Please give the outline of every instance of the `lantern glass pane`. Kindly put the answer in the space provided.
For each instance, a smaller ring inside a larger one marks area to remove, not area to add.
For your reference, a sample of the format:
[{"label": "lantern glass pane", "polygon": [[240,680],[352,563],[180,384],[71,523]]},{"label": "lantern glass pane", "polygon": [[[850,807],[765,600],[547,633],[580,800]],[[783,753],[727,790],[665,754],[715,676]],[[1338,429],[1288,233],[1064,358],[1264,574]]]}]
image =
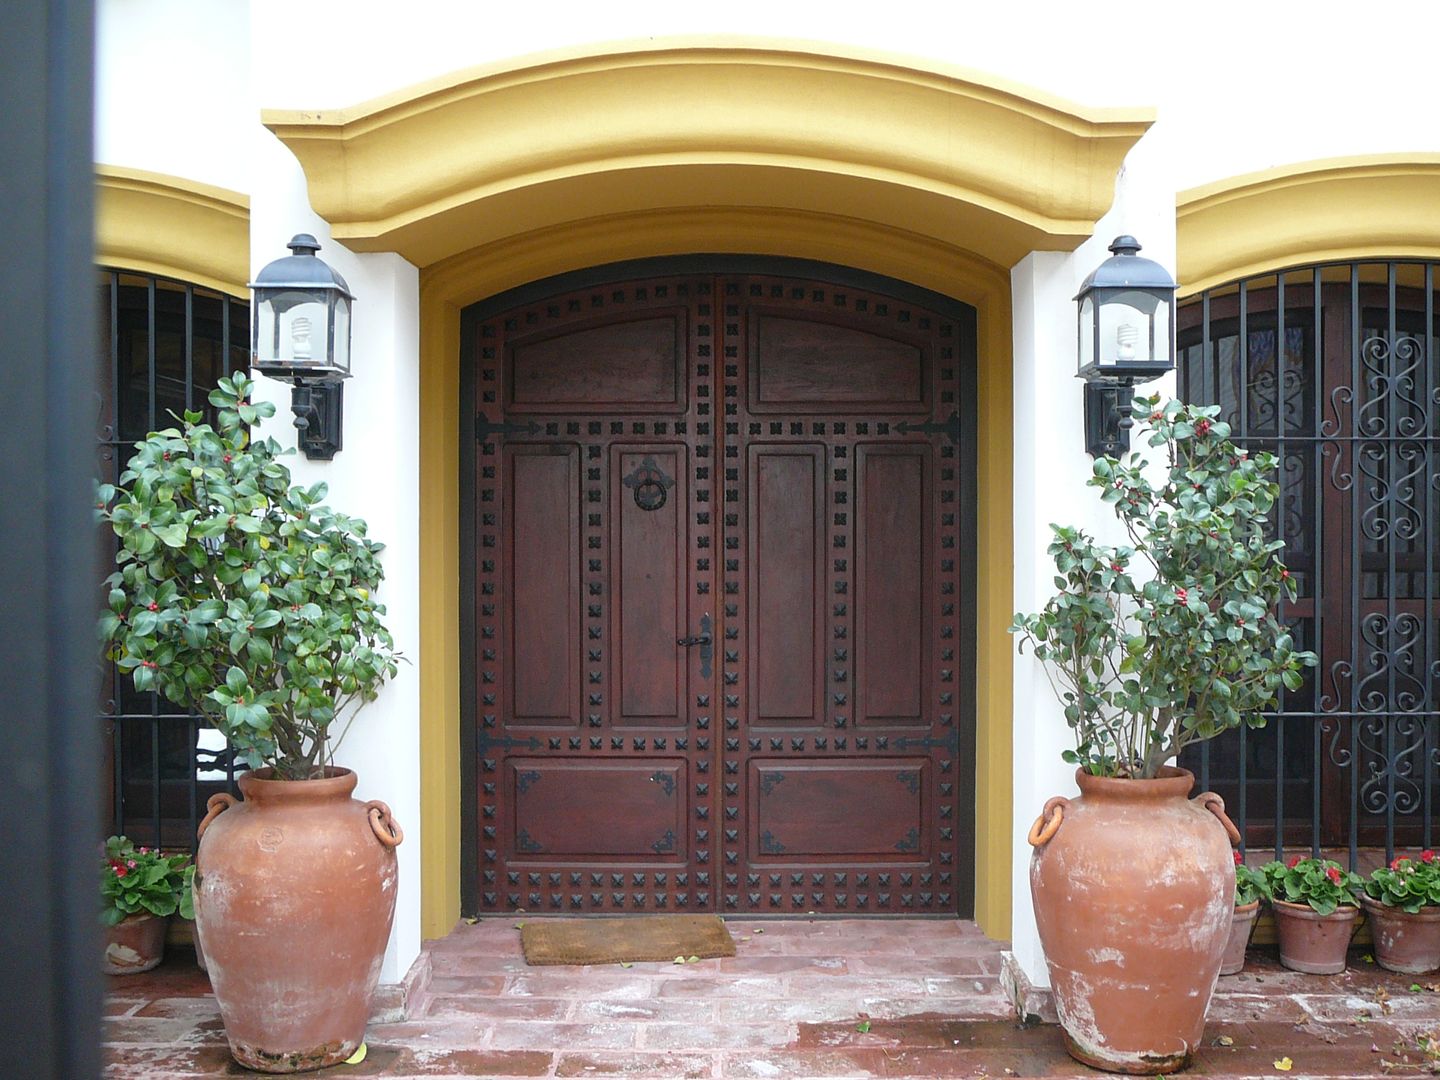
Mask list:
[{"label": "lantern glass pane", "polygon": [[1082,374],[1094,364],[1095,314],[1093,298],[1087,294],[1081,301],[1079,313],[1078,369]]},{"label": "lantern glass pane", "polygon": [[[257,343],[257,357],[260,361],[283,364],[300,372],[312,367],[323,368],[328,366],[328,296],[326,290],[285,289],[261,300],[261,307],[271,309],[273,324],[262,346]],[[259,352],[261,348],[272,350],[269,357]]]},{"label": "lantern glass pane", "polygon": [[1153,317],[1160,300],[1152,294],[1133,290],[1126,290],[1106,297],[1100,308],[1099,363],[1102,370],[1111,366],[1153,362],[1156,358]]},{"label": "lantern glass pane", "polygon": [[350,369],[350,301],[343,296],[337,294],[335,298],[332,343],[332,364],[339,372],[348,373]]}]

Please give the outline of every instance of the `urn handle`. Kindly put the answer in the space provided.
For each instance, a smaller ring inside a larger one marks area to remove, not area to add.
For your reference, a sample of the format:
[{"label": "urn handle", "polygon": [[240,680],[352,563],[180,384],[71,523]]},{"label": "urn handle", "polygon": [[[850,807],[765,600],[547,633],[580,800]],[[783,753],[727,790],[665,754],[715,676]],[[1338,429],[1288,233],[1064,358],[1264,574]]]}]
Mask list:
[{"label": "urn handle", "polygon": [[197,832],[197,840],[201,839],[210,825],[220,813],[234,805],[238,800],[233,796],[227,793],[221,792],[213,795],[206,801],[207,813],[198,825]]},{"label": "urn handle", "polygon": [[1027,839],[1032,846],[1038,847],[1043,845],[1053,838],[1063,822],[1065,808],[1069,805],[1068,797],[1056,796],[1046,801],[1041,814],[1031,826]]},{"label": "urn handle", "polygon": [[372,800],[365,804],[370,825],[379,842],[387,848],[396,848],[403,840],[404,836],[403,831],[393,817],[387,804],[378,800]]},{"label": "urn handle", "polygon": [[1226,813],[1224,801],[1221,796],[1213,792],[1205,792],[1195,797],[1192,801],[1196,802],[1216,816],[1224,828],[1233,846],[1241,843],[1241,834]]}]

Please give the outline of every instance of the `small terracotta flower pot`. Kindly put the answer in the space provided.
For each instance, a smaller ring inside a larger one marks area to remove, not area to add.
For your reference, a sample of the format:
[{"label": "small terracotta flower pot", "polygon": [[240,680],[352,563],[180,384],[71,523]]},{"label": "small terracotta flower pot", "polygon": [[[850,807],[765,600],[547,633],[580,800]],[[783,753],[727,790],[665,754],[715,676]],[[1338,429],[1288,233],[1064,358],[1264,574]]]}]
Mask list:
[{"label": "small terracotta flower pot", "polygon": [[1307,905],[1275,900],[1272,904],[1278,932],[1281,962],[1284,967],[1309,974],[1340,974],[1346,969],[1346,954],[1359,914],[1358,907],[1342,905],[1329,915],[1320,915]]},{"label": "small terracotta flower pot", "polygon": [[1413,914],[1365,896],[1361,900],[1371,924],[1375,957],[1380,966],[1391,971],[1408,974],[1426,974],[1440,969],[1440,907],[1428,906]]},{"label": "small terracotta flower pot", "polygon": [[1220,975],[1230,975],[1238,973],[1243,969],[1249,940],[1258,915],[1259,901],[1255,900],[1247,904],[1234,907],[1229,937],[1220,969]]},{"label": "small terracotta flower pot", "polygon": [[105,928],[105,948],[103,969],[106,974],[123,975],[147,971],[157,966],[163,958],[167,919],[146,913],[128,915],[118,924]]}]

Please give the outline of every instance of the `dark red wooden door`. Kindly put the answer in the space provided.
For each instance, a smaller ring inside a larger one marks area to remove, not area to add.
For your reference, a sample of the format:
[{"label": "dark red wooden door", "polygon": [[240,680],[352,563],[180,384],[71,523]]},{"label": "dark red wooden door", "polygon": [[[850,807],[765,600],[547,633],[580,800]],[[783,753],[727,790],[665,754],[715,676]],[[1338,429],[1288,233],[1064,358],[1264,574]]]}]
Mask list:
[{"label": "dark red wooden door", "polygon": [[471,320],[468,334],[475,401],[474,746],[473,909],[581,912],[957,913],[970,907],[969,838],[973,812],[967,522],[966,439],[961,420],[973,355],[973,322],[866,289],[766,275],[691,274],[581,288]]}]

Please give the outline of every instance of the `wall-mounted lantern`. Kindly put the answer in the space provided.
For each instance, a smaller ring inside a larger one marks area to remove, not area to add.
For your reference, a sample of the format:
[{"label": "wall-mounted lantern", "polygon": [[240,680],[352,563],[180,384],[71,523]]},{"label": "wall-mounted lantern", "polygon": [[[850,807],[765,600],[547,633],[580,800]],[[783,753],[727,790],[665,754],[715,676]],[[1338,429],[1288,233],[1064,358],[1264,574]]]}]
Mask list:
[{"label": "wall-mounted lantern", "polygon": [[330,460],[342,447],[343,380],[350,376],[351,304],[354,298],[343,278],[315,254],[321,247],[312,235],[297,234],[287,245],[293,254],[268,263],[250,285],[253,291],[253,369],[292,386],[292,409],[299,447],[309,459]]},{"label": "wall-mounted lantern", "polygon": [[1174,305],[1176,284],[1167,271],[1155,261],[1137,256],[1142,247],[1132,236],[1117,236],[1109,248],[1113,255],[1086,278],[1075,298],[1079,305],[1078,376],[1085,380],[1085,418],[1086,450],[1093,456],[1119,456],[1128,450],[1134,384],[1163,377],[1174,369]]}]

